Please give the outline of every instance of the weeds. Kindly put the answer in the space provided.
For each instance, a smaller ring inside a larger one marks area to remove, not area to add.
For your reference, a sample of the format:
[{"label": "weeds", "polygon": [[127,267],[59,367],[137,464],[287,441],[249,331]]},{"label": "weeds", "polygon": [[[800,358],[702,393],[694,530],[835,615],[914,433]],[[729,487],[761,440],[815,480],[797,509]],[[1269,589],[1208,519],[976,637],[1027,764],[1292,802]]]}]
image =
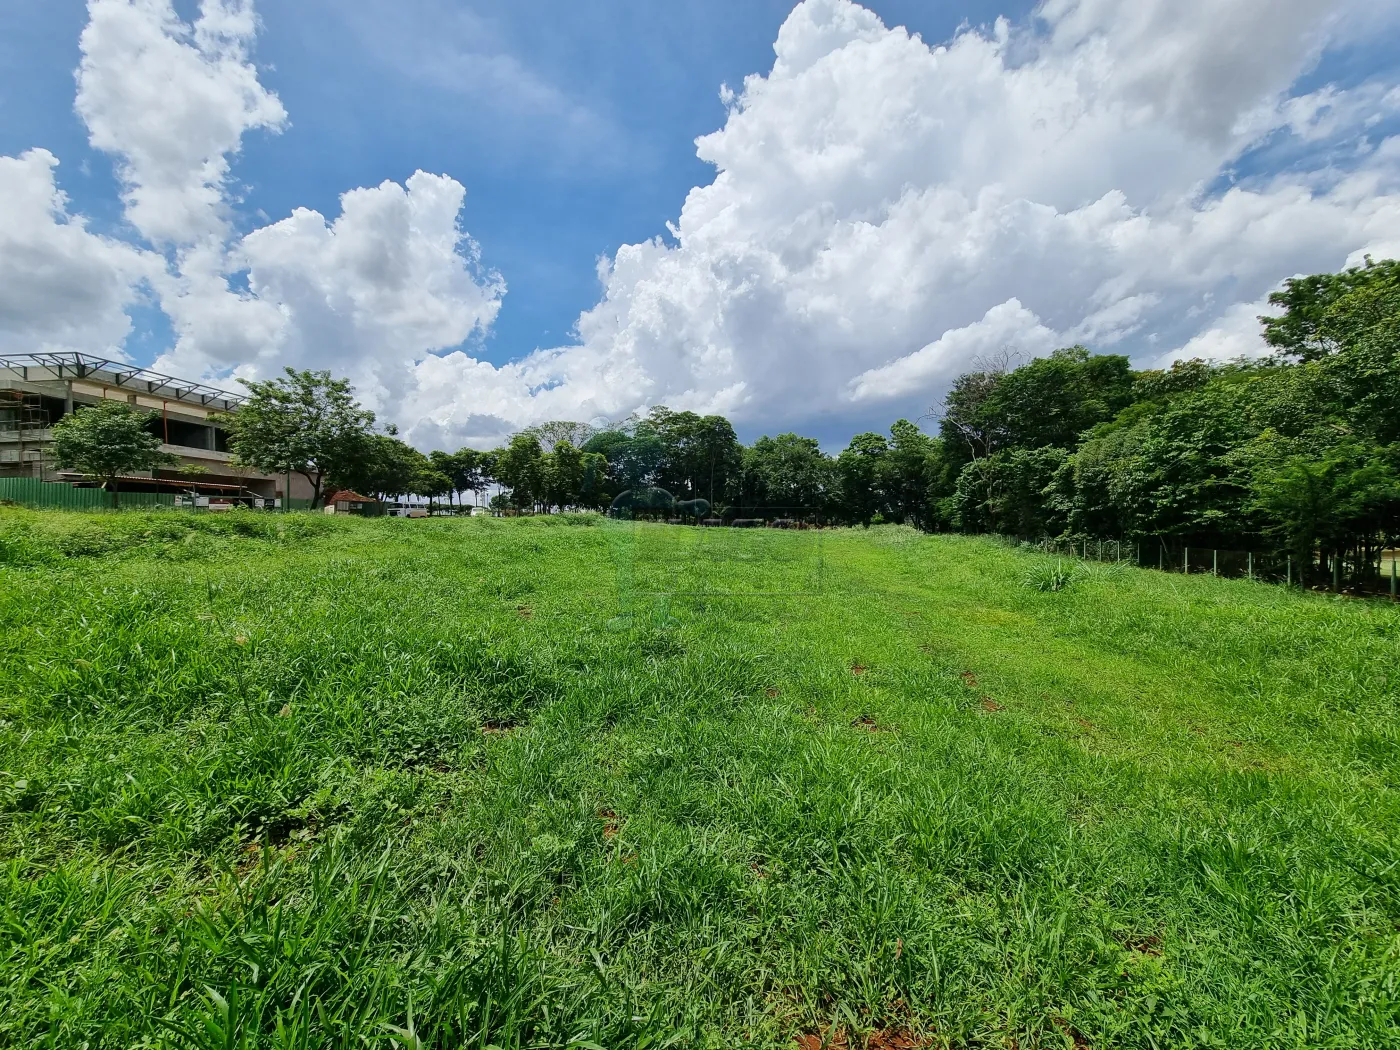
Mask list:
[{"label": "weeds", "polygon": [[1022,575],[1022,585],[1030,589],[1043,592],[1060,592],[1085,575],[1080,567],[1057,559],[1053,563],[1040,561],[1025,570]]}]

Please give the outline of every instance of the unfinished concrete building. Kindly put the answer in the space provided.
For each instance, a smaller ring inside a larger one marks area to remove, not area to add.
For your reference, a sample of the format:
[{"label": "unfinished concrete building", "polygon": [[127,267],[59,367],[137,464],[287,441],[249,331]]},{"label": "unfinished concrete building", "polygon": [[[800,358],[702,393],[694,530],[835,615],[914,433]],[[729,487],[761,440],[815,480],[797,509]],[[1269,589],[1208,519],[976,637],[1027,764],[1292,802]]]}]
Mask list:
[{"label": "unfinished concrete building", "polygon": [[[28,477],[45,481],[90,484],[92,480],[62,469],[49,452],[52,426],[69,413],[103,400],[122,400],[138,411],[154,413],[147,427],[161,439],[163,450],[177,457],[180,465],[121,478],[121,490],[192,494],[212,498],[273,500],[286,497],[287,476],[271,475],[239,467],[228,449],[227,432],[219,420],[245,400],[240,394],[81,353],[49,352],[18,355],[0,355],[0,477]],[[304,477],[293,473],[290,494],[293,499],[310,499],[313,490]],[[203,468],[182,474],[188,467]]]}]

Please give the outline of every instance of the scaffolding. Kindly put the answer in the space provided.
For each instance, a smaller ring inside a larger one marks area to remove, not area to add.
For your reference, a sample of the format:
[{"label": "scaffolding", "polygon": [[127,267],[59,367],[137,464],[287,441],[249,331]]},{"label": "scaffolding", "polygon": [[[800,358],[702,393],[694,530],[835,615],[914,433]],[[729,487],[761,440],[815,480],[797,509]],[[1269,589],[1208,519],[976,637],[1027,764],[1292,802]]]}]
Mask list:
[{"label": "scaffolding", "polygon": [[50,422],[40,395],[14,390],[0,390],[0,471],[22,473],[30,460],[31,445],[36,463],[37,476],[42,476],[42,447]]}]

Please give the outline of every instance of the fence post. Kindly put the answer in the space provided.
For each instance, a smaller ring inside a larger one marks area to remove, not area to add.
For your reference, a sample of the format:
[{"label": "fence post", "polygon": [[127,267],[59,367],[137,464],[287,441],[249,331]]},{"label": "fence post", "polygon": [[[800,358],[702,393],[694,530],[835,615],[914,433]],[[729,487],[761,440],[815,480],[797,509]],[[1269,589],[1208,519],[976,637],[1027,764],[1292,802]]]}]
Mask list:
[{"label": "fence post", "polygon": [[1253,560],[1252,551],[1247,553],[1247,571],[1248,579],[1252,581],[1253,579],[1253,568],[1252,570]]},{"label": "fence post", "polygon": [[1159,571],[1164,569],[1164,548],[1159,540]]},{"label": "fence post", "polygon": [[1292,557],[1290,553],[1287,557],[1287,567],[1286,586],[1291,587],[1292,583]]},{"label": "fence post", "polygon": [[1212,550],[1212,576],[1218,576],[1218,550]]},{"label": "fence post", "polygon": [[1087,560],[1087,538],[1082,543],[1082,556],[1083,560]]},{"label": "fence post", "polygon": [[1189,546],[1183,548],[1183,574],[1189,574]]},{"label": "fence post", "polygon": [[1332,559],[1333,569],[1333,588],[1334,592],[1340,592],[1341,572],[1341,558],[1338,556]]},{"label": "fence post", "polygon": [[1400,600],[1400,595],[1397,594],[1397,569],[1400,568],[1400,551],[1392,552],[1390,590],[1392,601]]}]

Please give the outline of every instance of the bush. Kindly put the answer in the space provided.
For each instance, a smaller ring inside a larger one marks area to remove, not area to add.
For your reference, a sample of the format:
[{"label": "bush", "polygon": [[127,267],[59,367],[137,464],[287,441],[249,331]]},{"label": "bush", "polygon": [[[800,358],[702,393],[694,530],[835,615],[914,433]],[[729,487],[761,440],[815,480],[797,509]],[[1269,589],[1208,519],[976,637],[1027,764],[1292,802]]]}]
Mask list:
[{"label": "bush", "polygon": [[1058,559],[1053,562],[1043,562],[1030,568],[1023,574],[1022,583],[1027,588],[1043,592],[1058,592],[1067,588],[1083,575],[1081,568]]}]

